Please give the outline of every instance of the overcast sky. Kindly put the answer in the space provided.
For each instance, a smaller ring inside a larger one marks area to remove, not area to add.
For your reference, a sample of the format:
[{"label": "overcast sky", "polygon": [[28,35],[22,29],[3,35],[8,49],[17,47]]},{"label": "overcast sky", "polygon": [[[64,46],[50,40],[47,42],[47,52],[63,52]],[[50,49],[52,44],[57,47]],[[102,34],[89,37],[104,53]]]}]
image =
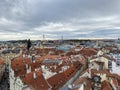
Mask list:
[{"label": "overcast sky", "polygon": [[118,38],[120,35],[120,0],[0,0],[0,40],[6,40],[15,39],[13,40],[20,39],[29,39],[27,38],[34,39],[41,39],[43,34],[45,34],[46,39],[60,39],[63,34],[64,39],[70,39],[91,38]]}]

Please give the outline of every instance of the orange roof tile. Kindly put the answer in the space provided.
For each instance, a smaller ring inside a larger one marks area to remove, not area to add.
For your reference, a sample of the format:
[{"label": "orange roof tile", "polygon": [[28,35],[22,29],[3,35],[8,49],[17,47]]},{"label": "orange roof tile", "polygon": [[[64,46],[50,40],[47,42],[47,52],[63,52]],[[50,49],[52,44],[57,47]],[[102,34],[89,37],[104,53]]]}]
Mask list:
[{"label": "orange roof tile", "polygon": [[67,81],[67,79],[66,79],[64,74],[63,73],[59,73],[55,75],[54,76],[47,79],[47,80],[52,87],[52,90],[57,90],[64,85]]},{"label": "orange roof tile", "polygon": [[55,53],[55,55],[59,55],[65,53],[63,50],[56,50]]},{"label": "orange roof tile", "polygon": [[[41,90],[47,90],[51,87],[48,85],[48,83],[44,78],[42,74],[41,70],[38,71],[29,73],[25,75],[26,76],[21,78],[24,83],[25,84],[26,84],[34,89]],[[35,73],[36,77],[35,79],[34,75]]]},{"label": "orange roof tile", "polygon": [[86,73],[87,72],[89,72],[89,68],[87,69],[82,72],[81,72],[80,76]]},{"label": "orange roof tile", "polygon": [[106,75],[109,77],[116,78],[120,83],[120,76],[117,74],[113,74],[111,73]]},{"label": "orange roof tile", "polygon": [[96,64],[100,65],[104,65],[104,62],[95,61]]},{"label": "orange roof tile", "polygon": [[0,65],[3,65],[4,63],[4,62],[0,57]]},{"label": "orange roof tile", "polygon": [[11,66],[15,73],[15,76],[19,76],[27,74],[26,73],[26,65],[27,63],[29,67],[30,66],[33,72],[34,70],[35,72],[35,68],[37,68],[41,66],[41,61],[39,60],[35,60],[35,62],[31,62],[33,61],[29,58],[25,58],[27,57],[23,58],[21,55],[20,57],[16,58],[11,61]]},{"label": "orange roof tile", "polygon": [[101,85],[102,89],[103,90],[113,90],[112,87],[111,87],[109,82],[105,81],[103,81]]},{"label": "orange roof tile", "polygon": [[118,83],[117,79],[113,78],[112,77],[113,83],[116,87],[118,87]]},{"label": "orange roof tile", "polygon": [[91,69],[91,76],[94,76],[96,74],[104,74],[109,75],[110,74],[109,70],[105,69],[107,70],[101,70]]},{"label": "orange roof tile", "polygon": [[107,55],[103,55],[103,57],[107,58],[109,60],[115,61],[115,59]]},{"label": "orange roof tile", "polygon": [[45,54],[44,59],[56,59],[60,57],[59,55],[46,55]]},{"label": "orange roof tile", "polygon": [[[73,84],[76,86],[80,84],[82,84],[86,83],[84,87],[84,90],[91,90],[91,86],[92,84],[91,80],[87,79],[89,78],[83,77],[82,78],[78,78]],[[74,90],[78,89],[76,88],[74,89],[72,90]]]},{"label": "orange roof tile", "polygon": [[79,54],[82,54],[84,56],[88,56],[89,57],[97,54],[97,51],[95,49],[89,48],[86,48],[82,49],[80,52],[79,50]]}]

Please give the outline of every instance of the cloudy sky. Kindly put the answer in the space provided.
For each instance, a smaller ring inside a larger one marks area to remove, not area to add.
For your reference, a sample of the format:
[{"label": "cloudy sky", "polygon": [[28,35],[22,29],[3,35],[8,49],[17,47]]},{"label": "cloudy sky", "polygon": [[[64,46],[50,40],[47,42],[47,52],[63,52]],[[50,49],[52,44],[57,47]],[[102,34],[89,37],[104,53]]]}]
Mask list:
[{"label": "cloudy sky", "polygon": [[45,34],[46,39],[60,39],[63,34],[64,39],[71,39],[92,38],[118,38],[120,35],[120,0],[0,0],[0,40],[4,40],[29,39],[27,38],[34,39],[41,39],[43,34]]}]

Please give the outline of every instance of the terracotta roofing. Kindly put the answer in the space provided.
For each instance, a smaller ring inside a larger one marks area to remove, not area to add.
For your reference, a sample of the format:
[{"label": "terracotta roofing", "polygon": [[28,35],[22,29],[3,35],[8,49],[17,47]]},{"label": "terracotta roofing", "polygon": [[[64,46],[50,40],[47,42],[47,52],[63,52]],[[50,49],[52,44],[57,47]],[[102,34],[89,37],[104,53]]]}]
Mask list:
[{"label": "terracotta roofing", "polygon": [[94,76],[96,74],[100,74],[98,73],[103,74],[110,75],[110,74],[109,70],[105,69],[107,70],[102,70],[90,69],[89,68],[85,70],[79,75],[82,75],[86,73],[87,71],[89,74],[89,70],[91,72],[91,76]]},{"label": "terracotta roofing", "polygon": [[[72,88],[75,88],[71,90],[77,90],[78,89],[79,90],[79,86],[82,84],[84,85],[84,90],[91,90],[91,86],[92,84],[91,80],[85,77],[80,77],[82,78],[78,78],[73,84],[75,87]],[[78,87],[76,87],[77,85]]]},{"label": "terracotta roofing", "polygon": [[4,62],[0,57],[0,65],[3,65],[4,63]]},{"label": "terracotta roofing", "polygon": [[80,53],[77,52],[70,51],[66,53],[66,56],[76,55]]},{"label": "terracotta roofing", "polygon": [[113,74],[111,73],[106,75],[109,77],[116,78],[120,83],[120,76],[117,74]]},{"label": "terracotta roofing", "polygon": [[120,50],[113,50],[115,51],[113,52],[120,53]]},{"label": "terracotta roofing", "polygon": [[57,90],[65,84],[69,79],[75,75],[78,70],[80,70],[81,66],[81,65],[78,61],[73,63],[72,63],[70,67],[66,70],[64,72],[60,73],[57,74],[52,77],[48,78],[48,81],[51,86],[52,86],[52,90]]},{"label": "terracotta roofing", "polygon": [[82,72],[81,72],[80,76],[86,73],[87,72],[89,72],[89,68],[87,69]]},{"label": "terracotta roofing", "polygon": [[55,75],[54,76],[47,79],[47,80],[52,87],[52,90],[57,90],[61,87],[67,82],[67,78],[64,77],[66,76],[62,73],[59,73]]},{"label": "terracotta roofing", "polygon": [[94,76],[96,74],[104,74],[109,75],[110,74],[109,70],[105,69],[107,70],[101,70],[91,69],[91,76]]},{"label": "terracotta roofing", "polygon": [[41,67],[41,63],[43,62],[39,61],[35,61],[35,62],[28,64],[31,68],[31,71],[36,71],[34,70]]},{"label": "terracotta roofing", "polygon": [[82,46],[77,46],[75,47],[70,49],[70,51],[75,51],[75,49],[79,49],[80,50],[84,47]]},{"label": "terracotta roofing", "polygon": [[115,59],[107,55],[103,55],[103,57],[107,58],[109,60],[115,61]]},{"label": "terracotta roofing", "polygon": [[71,65],[65,72],[62,72],[65,74],[66,78],[70,79],[70,78],[74,76],[79,69],[80,71],[81,66],[82,66],[80,62],[78,61],[76,62],[75,62],[72,64]]},{"label": "terracotta roofing", "polygon": [[[117,74],[110,73],[109,70],[99,70],[91,69],[91,76],[93,76],[95,74],[106,74],[107,77],[115,78],[113,79],[118,81],[118,85],[120,85],[120,76]],[[116,83],[115,80],[114,83]]]},{"label": "terracotta roofing", "polygon": [[115,50],[113,49],[115,48],[119,48],[115,45],[109,46],[108,45],[103,48],[110,50],[111,51]]},{"label": "terracotta roofing", "polygon": [[91,71],[92,76],[95,74],[101,73],[99,74],[104,74],[108,75],[112,77],[113,73],[112,76],[108,69],[101,70],[91,69],[87,68],[89,69],[84,70],[81,74],[82,75],[87,72]]},{"label": "terracotta roofing", "polygon": [[18,76],[25,75],[27,70],[26,67],[27,64],[29,68],[30,66],[31,68],[32,69],[30,70],[35,71],[35,69],[40,67],[41,66],[41,62],[43,61],[37,59],[34,61],[33,62],[30,58],[26,57],[22,57],[22,55],[19,56],[19,57],[12,60],[11,61],[11,67],[14,71],[15,72],[15,76]]},{"label": "terracotta roofing", "polygon": [[44,48],[44,50],[40,48],[33,48],[36,50],[37,54],[41,54],[42,55],[44,53],[46,55],[51,51],[55,52],[56,51],[55,48]]},{"label": "terracotta roofing", "polygon": [[113,84],[117,87],[118,87],[118,83],[117,79],[113,78],[112,77]]},{"label": "terracotta roofing", "polygon": [[41,70],[33,72],[32,72],[25,75],[26,76],[21,78],[24,83],[25,84],[35,89],[36,90],[47,90],[51,87],[50,86],[46,80],[44,78],[42,74]]},{"label": "terracotta roofing", "polygon": [[101,49],[97,48],[91,48],[97,51],[99,51]]},{"label": "terracotta roofing", "polygon": [[113,47],[105,47],[105,49],[110,50],[108,51],[113,51]]},{"label": "terracotta roofing", "polygon": [[104,65],[104,62],[95,61],[96,64],[100,65]]},{"label": "terracotta roofing", "polygon": [[59,55],[65,53],[63,50],[56,50],[55,53],[55,55]]},{"label": "terracotta roofing", "polygon": [[95,75],[96,74],[106,74],[107,77],[115,78],[113,80],[116,85],[117,85],[116,83],[116,79],[118,82],[118,86],[119,84],[120,86],[120,76],[117,74],[110,73],[109,70],[101,70],[91,69],[91,76]]},{"label": "terracotta roofing", "polygon": [[112,87],[111,87],[109,82],[105,81],[103,81],[101,85],[102,89],[100,90],[113,90]]},{"label": "terracotta roofing", "polygon": [[85,65],[87,62],[86,58],[82,56],[82,58],[80,60],[81,64]]},{"label": "terracotta roofing", "polygon": [[80,51],[78,52],[84,56],[88,56],[89,57],[97,54],[97,51],[95,49],[89,48],[85,48]]},{"label": "terracotta roofing", "polygon": [[103,55],[97,56],[93,55],[95,56],[91,56],[90,59],[90,60],[95,59],[101,57],[103,57],[109,60],[114,61],[115,61],[115,59],[107,55]]},{"label": "terracotta roofing", "polygon": [[56,59],[60,57],[59,55],[46,55],[45,54],[44,59]]},{"label": "terracotta roofing", "polygon": [[25,64],[21,61],[23,60],[14,60],[11,62],[11,66],[15,73],[15,76],[18,76],[26,74],[26,69]]},{"label": "terracotta roofing", "polygon": [[20,67],[24,65],[23,60],[19,59],[15,60],[13,60],[11,61],[11,65],[12,69],[15,69]]}]

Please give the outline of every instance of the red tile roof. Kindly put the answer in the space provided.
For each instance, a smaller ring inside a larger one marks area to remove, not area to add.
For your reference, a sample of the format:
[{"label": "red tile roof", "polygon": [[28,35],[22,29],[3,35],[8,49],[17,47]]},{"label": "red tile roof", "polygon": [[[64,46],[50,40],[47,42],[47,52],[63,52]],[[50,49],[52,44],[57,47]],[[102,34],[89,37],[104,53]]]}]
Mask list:
[{"label": "red tile roof", "polygon": [[42,55],[44,53],[46,56],[50,51],[55,52],[56,51],[55,48],[44,48],[44,50],[40,48],[35,48],[35,49],[37,53],[38,54]]},{"label": "red tile roof", "polygon": [[89,68],[87,69],[82,72],[81,72],[80,76],[86,73],[87,72],[89,72]]},{"label": "red tile roof", "polygon": [[0,65],[3,65],[4,63],[4,62],[0,57]]},{"label": "red tile roof", "polygon": [[82,46],[77,46],[75,47],[70,49],[70,51],[75,51],[75,49],[79,49],[80,50],[84,47]]},{"label": "red tile roof", "polygon": [[[67,81],[68,80],[76,74],[76,73],[81,67],[82,66],[80,62],[80,61],[85,58],[81,58],[78,62],[77,60],[73,61],[70,60],[72,59],[66,56],[62,56],[62,57],[58,55],[46,55],[45,54],[44,59],[48,60],[46,59],[54,60],[59,59],[64,61],[68,63],[64,63],[65,65],[69,65],[70,67],[62,73],[59,73],[48,79],[48,82],[45,80],[43,76],[41,71],[37,72],[39,71],[35,71],[35,69],[41,66],[42,62],[41,58],[44,58],[42,57],[36,58],[35,62],[31,62],[33,61],[29,58],[26,58],[21,55],[19,57],[12,60],[11,62],[11,66],[15,73],[15,76],[20,76],[22,80],[25,84],[30,85],[28,86],[32,89],[36,88],[40,88],[37,90],[48,90],[46,89],[50,88],[49,83],[52,87],[52,90],[56,90],[65,84]],[[28,67],[31,67],[31,72],[29,73],[27,73],[26,65],[27,63]],[[35,79],[33,77],[33,73],[36,73],[36,76],[39,78]],[[61,70],[61,66],[60,66],[55,69],[57,70]],[[36,82],[38,83],[35,83]]]},{"label": "red tile roof", "polygon": [[102,89],[100,90],[113,90],[112,87],[111,87],[109,82],[105,81],[103,81],[101,85]]},{"label": "red tile roof", "polygon": [[99,56],[91,56],[90,60],[95,59],[99,57],[103,57],[109,60],[114,61],[115,61],[115,59],[107,55],[101,55]]},{"label": "red tile roof", "polygon": [[76,55],[80,53],[76,52],[70,51],[71,52],[67,52],[66,55],[67,56]]},{"label": "red tile roof", "polygon": [[85,48],[80,51],[78,52],[84,56],[88,56],[89,57],[97,54],[97,51],[95,49],[89,48]]},{"label": "red tile roof", "polygon": [[96,64],[100,65],[104,65],[104,62],[95,61]]},{"label": "red tile roof", "polygon": [[59,55],[46,55],[45,54],[44,59],[56,59],[60,57]]},{"label": "red tile roof", "polygon": [[114,74],[110,73],[111,74],[107,74],[107,77],[111,77],[117,79],[119,82],[120,84],[120,76],[118,74]]},{"label": "red tile roof", "polygon": [[110,74],[109,70],[105,69],[107,70],[101,70],[91,69],[91,76],[94,76],[96,74],[104,74],[109,75]]},{"label": "red tile roof", "polygon": [[[82,78],[78,78],[73,84],[76,86],[82,84],[86,84],[84,86],[84,90],[91,90],[91,86],[92,84],[91,80],[87,79],[89,78],[83,77]],[[74,90],[78,90],[76,89],[80,90],[77,88],[73,89]]]},{"label": "red tile roof", "polygon": [[55,55],[59,55],[65,53],[63,50],[56,50],[55,53]]},{"label": "red tile roof", "polygon": [[54,76],[47,79],[47,80],[52,87],[52,90],[57,90],[61,87],[67,82],[67,78],[64,77],[66,76],[62,73],[59,73],[55,75]]},{"label": "red tile roof", "polygon": [[35,68],[37,68],[41,66],[41,62],[43,61],[37,60],[36,59],[34,63],[30,58],[26,57],[23,58],[21,54],[19,57],[12,60],[11,63],[11,67],[14,71],[15,72],[15,76],[21,76],[26,74],[26,63],[30,68],[31,66],[31,70],[34,71],[35,71]]},{"label": "red tile roof", "polygon": [[118,83],[117,79],[113,78],[112,77],[113,84],[117,87],[118,87]]},{"label": "red tile roof", "polygon": [[[26,76],[21,78],[24,83],[25,84],[33,88],[33,89],[42,90],[47,90],[51,87],[50,86],[46,80],[44,78],[42,74],[41,70],[38,71],[29,73],[25,75]],[[34,78],[34,73],[36,76],[36,78]]]},{"label": "red tile roof", "polygon": [[115,59],[107,55],[103,55],[103,57],[108,59],[109,60],[115,61]]},{"label": "red tile roof", "polygon": [[80,62],[74,62],[69,68],[62,73],[59,73],[55,75],[54,76],[49,78],[48,81],[52,87],[52,90],[57,90],[61,87],[71,78],[72,78],[81,67],[82,65],[81,66]]}]

